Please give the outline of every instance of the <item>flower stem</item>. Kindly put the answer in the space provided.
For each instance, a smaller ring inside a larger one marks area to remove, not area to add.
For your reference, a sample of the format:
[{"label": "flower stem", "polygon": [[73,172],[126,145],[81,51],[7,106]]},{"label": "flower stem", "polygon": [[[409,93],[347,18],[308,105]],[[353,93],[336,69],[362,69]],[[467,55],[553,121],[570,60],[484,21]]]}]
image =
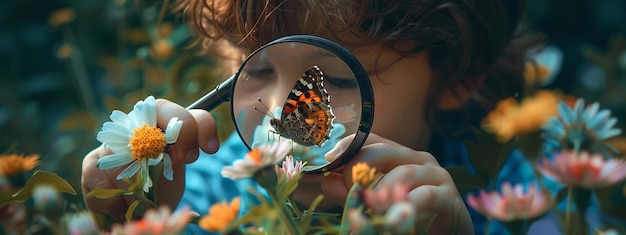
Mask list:
[{"label": "flower stem", "polygon": [[298,218],[298,219],[302,219],[303,215],[302,211],[300,211],[296,202],[293,198],[292,196],[288,196],[287,199],[293,209],[294,212]]},{"label": "flower stem", "polygon": [[491,234],[490,233],[490,225],[492,221],[492,219],[493,218],[489,217],[486,222],[484,234],[487,235]]},{"label": "flower stem", "polygon": [[279,220],[284,224],[288,231],[288,234],[292,234],[296,235],[300,234],[299,228],[298,227],[292,217],[287,213],[287,209],[285,203],[284,205],[284,201],[280,201],[276,196],[274,192],[269,193],[269,194],[273,202],[277,207],[278,212]]},{"label": "flower stem", "polygon": [[[573,195],[573,186],[568,186],[568,190],[567,195],[568,193],[567,200],[566,210],[565,221],[565,228],[570,228],[571,222],[572,207]],[[565,234],[569,234],[569,231],[568,233]]]}]

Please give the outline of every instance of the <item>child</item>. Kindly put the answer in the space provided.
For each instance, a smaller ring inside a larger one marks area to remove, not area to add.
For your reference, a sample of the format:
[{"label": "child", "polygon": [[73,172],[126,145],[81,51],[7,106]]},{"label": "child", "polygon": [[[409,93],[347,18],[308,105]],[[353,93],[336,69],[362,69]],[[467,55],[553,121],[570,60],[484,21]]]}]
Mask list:
[{"label": "child", "polygon": [[[201,34],[201,40],[206,49],[222,49],[231,45],[244,55],[279,37],[295,34],[312,34],[336,41],[351,51],[368,71],[375,95],[375,117],[370,136],[361,150],[342,171],[347,173],[356,162],[366,162],[387,174],[380,180],[387,183],[402,182],[411,186],[410,199],[420,211],[430,211],[438,214],[429,234],[473,233],[472,221],[452,178],[443,167],[469,163],[460,144],[458,140],[468,136],[469,126],[477,124],[480,119],[499,99],[521,94],[524,47],[511,42],[523,5],[523,1],[496,0],[480,1],[459,0],[371,1],[338,0],[326,1],[305,0],[295,1],[247,1],[241,0],[209,1],[189,0],[181,5]],[[207,164],[191,164],[187,175],[202,176],[204,185],[189,184],[183,201],[197,193],[189,188],[204,187],[225,199],[238,193],[231,183],[218,183],[223,189],[206,186],[208,181],[226,182],[219,175],[219,170],[207,170],[234,156],[243,156],[245,151],[235,138],[226,141],[219,152],[215,121],[207,111],[186,109],[166,100],[158,100],[158,125],[164,127],[170,118],[177,117],[184,122],[178,141],[168,150],[173,162],[174,181],[159,180],[156,187],[170,189],[157,191],[159,203],[174,207],[178,205],[185,190],[185,165],[198,160],[199,150],[216,155],[200,158]],[[307,176],[295,194],[296,199],[305,204],[321,193],[326,196],[322,208],[330,210],[341,206],[351,183],[351,175],[337,172],[326,176]],[[83,161],[83,193],[98,187],[112,188],[125,186],[114,178],[120,173],[95,169],[97,159],[107,154],[101,146],[88,154]],[[109,215],[121,221],[130,201],[123,198],[103,200],[85,198],[86,204],[91,210]],[[215,199],[215,195],[205,195],[207,201]],[[207,207],[196,210],[205,213]]]}]

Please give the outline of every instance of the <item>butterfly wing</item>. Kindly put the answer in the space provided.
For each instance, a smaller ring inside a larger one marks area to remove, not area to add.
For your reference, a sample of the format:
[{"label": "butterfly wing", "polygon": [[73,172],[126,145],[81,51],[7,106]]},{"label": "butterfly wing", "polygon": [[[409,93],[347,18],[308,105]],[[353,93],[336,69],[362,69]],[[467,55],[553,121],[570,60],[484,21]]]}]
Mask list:
[{"label": "butterfly wing", "polygon": [[276,127],[277,132],[283,136],[289,138],[302,145],[316,145],[321,146],[325,140],[329,138],[334,116],[330,107],[329,96],[326,90],[323,86],[323,73],[316,65],[305,71],[302,76],[294,85],[286,100],[281,113],[281,120]]},{"label": "butterfly wing", "polygon": [[285,102],[281,115],[282,118],[290,114],[300,106],[308,103],[319,102],[329,104],[329,94],[323,86],[323,72],[316,66],[314,66],[305,71],[301,78],[298,79],[292,88]]}]

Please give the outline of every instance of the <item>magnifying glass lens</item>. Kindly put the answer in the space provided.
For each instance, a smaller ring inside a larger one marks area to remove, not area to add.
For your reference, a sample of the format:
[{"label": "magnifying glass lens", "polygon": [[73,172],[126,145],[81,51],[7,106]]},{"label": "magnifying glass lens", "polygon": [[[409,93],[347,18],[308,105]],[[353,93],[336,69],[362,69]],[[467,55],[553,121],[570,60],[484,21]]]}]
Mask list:
[{"label": "magnifying glass lens", "polygon": [[283,42],[266,47],[253,53],[239,70],[232,93],[232,110],[237,130],[248,147],[252,148],[269,143],[287,142],[292,145],[293,154],[296,159],[306,161],[309,168],[320,168],[329,164],[325,156],[342,138],[360,131],[363,110],[362,87],[354,72],[354,65],[349,65],[334,52],[311,44],[296,42]]}]

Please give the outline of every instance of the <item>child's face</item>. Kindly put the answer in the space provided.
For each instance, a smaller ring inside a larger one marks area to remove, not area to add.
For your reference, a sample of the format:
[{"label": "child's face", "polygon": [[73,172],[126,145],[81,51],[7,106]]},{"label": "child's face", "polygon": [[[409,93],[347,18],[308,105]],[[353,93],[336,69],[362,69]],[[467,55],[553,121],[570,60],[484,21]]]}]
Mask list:
[{"label": "child's face", "polygon": [[[359,60],[368,73],[373,88],[375,108],[374,121],[371,132],[417,150],[423,150],[427,148],[431,131],[425,121],[425,101],[432,78],[434,74],[428,63],[428,55],[424,53],[403,57],[393,50],[382,46],[382,44],[370,44],[356,48],[348,48]],[[233,99],[237,101],[233,109],[250,111],[251,107],[264,106],[264,109],[273,109],[268,107],[282,106],[284,101],[283,96],[273,96],[273,94],[283,94],[290,91],[302,71],[310,66],[302,59],[316,54],[303,47],[286,50],[281,46],[276,49],[272,48],[256,54],[249,60],[244,69],[244,81],[250,81],[239,85]],[[361,101],[356,101],[352,98],[359,95],[357,89],[334,89],[331,84],[326,84],[330,96],[331,106],[335,109]],[[323,62],[314,65],[320,66],[324,73],[329,72],[337,77],[347,77],[339,75],[350,71],[349,68],[339,69],[332,64],[342,63],[336,60],[332,63]],[[248,112],[244,130],[254,130],[266,114],[262,112]],[[347,125],[348,134],[353,133],[357,128]],[[254,136],[246,135],[246,139]],[[260,73],[258,71],[272,71]],[[354,111],[360,113],[359,109]],[[355,124],[359,122],[349,122]]]},{"label": "child's face", "polygon": [[406,57],[402,57],[393,50],[378,44],[374,44],[357,48],[349,48],[359,60],[368,72],[374,91],[375,113],[373,126],[371,132],[417,150],[424,150],[428,147],[428,143],[431,131],[427,124],[424,116],[427,93],[435,74],[429,66],[427,53],[423,52],[419,54]]}]

